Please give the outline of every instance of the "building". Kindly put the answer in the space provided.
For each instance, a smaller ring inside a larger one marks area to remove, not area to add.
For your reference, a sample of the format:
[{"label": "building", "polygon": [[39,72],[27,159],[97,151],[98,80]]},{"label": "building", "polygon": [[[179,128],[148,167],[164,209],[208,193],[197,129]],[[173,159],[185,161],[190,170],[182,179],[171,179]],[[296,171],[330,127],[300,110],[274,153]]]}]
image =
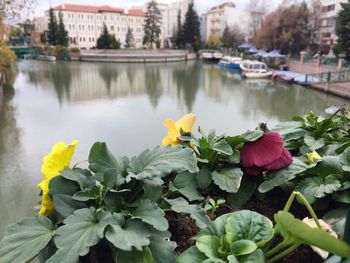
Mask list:
[{"label": "building", "polygon": [[336,29],[336,18],[338,14],[342,7],[341,8],[341,3],[346,3],[349,1],[345,0],[321,0],[321,5],[322,5],[321,9],[320,22],[320,44],[322,48],[322,49],[326,50],[327,48],[329,51],[330,46],[337,42]]},{"label": "building", "polygon": [[[207,13],[201,16],[201,27],[203,40],[208,41],[210,36],[214,36],[221,37],[223,33],[226,26],[230,28],[237,27],[245,35],[248,40],[253,33],[251,27],[251,12],[247,10],[236,8],[236,5],[232,2],[227,2],[220,5],[212,7]],[[206,22],[206,26],[202,25]],[[206,38],[203,38],[204,34]],[[205,29],[205,32],[202,31]]]},{"label": "building", "polygon": [[200,17],[200,27],[201,41],[202,43],[206,43],[207,39],[207,14],[202,14]]},{"label": "building", "polygon": [[[59,12],[62,12],[65,27],[68,32],[69,42],[70,46],[88,49],[96,47],[96,43],[98,38],[101,34],[104,25],[106,25],[110,33],[115,35],[116,39],[119,40],[122,46],[125,45],[127,33],[129,26],[133,34],[135,41],[136,48],[141,48],[144,34],[143,26],[144,24],[145,13],[141,10],[135,9],[130,9],[116,8],[108,6],[94,6],[70,4],[63,4],[53,8],[54,14],[58,17]],[[49,18],[49,11],[45,12],[46,25],[48,24]]]}]

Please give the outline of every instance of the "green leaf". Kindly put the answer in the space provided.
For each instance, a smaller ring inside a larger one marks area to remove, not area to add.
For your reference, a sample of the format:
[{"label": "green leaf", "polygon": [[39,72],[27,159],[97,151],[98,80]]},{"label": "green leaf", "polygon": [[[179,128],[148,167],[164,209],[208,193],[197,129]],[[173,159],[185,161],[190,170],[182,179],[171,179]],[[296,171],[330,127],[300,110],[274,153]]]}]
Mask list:
[{"label": "green leaf", "polygon": [[213,221],[210,222],[207,227],[201,230],[194,239],[196,239],[196,238],[204,235],[211,236],[215,236],[219,238],[221,238],[226,233],[225,230],[225,226],[227,222],[227,220],[230,215],[231,214],[225,214],[223,215],[218,217]]},{"label": "green leaf", "polygon": [[209,258],[220,258],[219,251],[219,247],[221,246],[221,242],[219,238],[214,236],[200,236],[196,241],[196,245],[197,249],[203,253]]},{"label": "green leaf", "polygon": [[152,253],[154,259],[154,263],[175,263],[176,261],[176,256],[177,256],[174,251],[176,247],[176,243],[171,241],[169,241],[170,237],[170,233],[166,232],[167,236],[162,233],[162,235],[157,235],[153,234],[151,237],[151,242],[149,246],[150,249]]},{"label": "green leaf", "polygon": [[300,220],[295,218],[291,213],[280,211],[275,215],[275,219],[278,225],[278,229],[285,238],[292,239],[294,244],[303,244],[317,247],[324,250],[342,257],[346,258],[350,257],[350,246],[345,242],[332,236],[322,229],[316,228],[312,228]]},{"label": "green leaf", "polygon": [[90,200],[96,200],[99,196],[98,188],[93,188],[95,189],[88,189],[85,191],[80,191],[76,193],[73,195],[73,199],[78,201],[82,201],[84,202]]},{"label": "green leaf", "polygon": [[53,225],[50,220],[46,217],[39,216],[35,218],[23,218],[20,222],[15,224],[9,225],[6,229],[3,240],[0,241],[0,262],[5,263],[19,263],[28,262],[36,256],[41,250],[45,248],[55,234]]},{"label": "green leaf", "polygon": [[59,214],[64,218],[65,218],[71,215],[77,210],[88,207],[85,203],[78,201],[74,200],[71,196],[63,194],[57,194],[53,196],[53,200],[55,211]]},{"label": "green leaf", "polygon": [[270,241],[273,235],[273,226],[271,221],[266,217],[258,213],[252,211],[246,210],[242,210],[237,212],[232,213],[228,219],[225,228],[227,235],[228,240],[232,241],[236,241],[244,239],[250,240],[256,243],[260,247],[264,246],[268,241]]},{"label": "green leaf", "polygon": [[267,179],[259,186],[258,190],[260,193],[264,193],[268,192],[276,187],[281,185],[293,179],[299,174],[307,170],[308,166],[304,163],[298,159],[294,158],[293,157],[293,162],[287,168],[274,172],[271,173],[268,179]]},{"label": "green leaf", "polygon": [[326,213],[322,219],[327,222],[338,235],[339,237],[343,239],[345,225],[347,212],[348,212],[348,208],[337,208],[339,209],[335,209]]},{"label": "green leaf", "polygon": [[219,141],[214,143],[212,149],[222,154],[227,155],[229,156],[233,154],[233,151],[230,145],[223,139]]},{"label": "green leaf", "polygon": [[80,256],[84,256],[89,252],[89,248],[97,244],[99,240],[100,240],[98,236],[99,226],[96,210],[93,208],[86,208],[75,211],[74,214],[68,217],[63,221],[64,225],[60,227],[56,230],[55,243],[58,249],[56,253],[46,262],[49,263],[59,263],[63,262],[68,263],[74,263],[78,262]]},{"label": "green leaf", "polygon": [[117,253],[116,262],[121,263],[129,263],[133,262],[142,263],[154,263],[154,262],[151,251],[150,250],[148,247],[143,247],[141,251],[136,251],[138,250],[134,249],[131,251],[129,251],[117,250]]},{"label": "green leaf", "polygon": [[104,203],[106,204],[106,208],[110,211],[115,212],[120,212],[120,211],[122,208],[124,201],[124,199],[121,193],[117,192],[107,192],[104,198]]},{"label": "green leaf", "polygon": [[257,140],[261,137],[263,136],[263,131],[259,130],[255,130],[253,131],[249,131],[241,135],[227,138],[227,141],[231,147],[234,147],[240,144],[247,142],[252,142]]},{"label": "green leaf", "polygon": [[278,124],[274,127],[271,129],[274,131],[279,132],[284,139],[285,140],[292,137],[296,139],[302,137],[305,133],[306,132],[304,129],[300,129],[302,128],[302,124],[300,122],[296,121],[290,121],[286,122],[282,122]]},{"label": "green leaf", "polygon": [[150,199],[151,201],[158,202],[162,195],[162,192],[163,190],[161,185],[155,185],[145,182],[143,184],[144,195],[143,198],[146,199]]},{"label": "green leaf", "polygon": [[333,175],[328,176],[324,178],[320,177],[307,177],[301,180],[296,186],[296,190],[300,191],[306,198],[312,205],[317,199],[322,198],[326,196],[326,194],[331,194],[340,189],[341,188],[341,184],[337,178],[337,177]]},{"label": "green leaf", "polygon": [[146,225],[140,221],[136,220],[128,220],[124,227],[117,225],[113,225],[106,231],[105,236],[108,241],[112,243],[115,247],[125,251],[131,251],[133,247],[140,251],[141,251],[143,246],[148,246],[150,243],[150,238],[151,234],[148,229]]},{"label": "green leaf", "polygon": [[331,174],[339,174],[339,175],[343,174],[342,165],[341,165],[339,156],[322,156],[322,161],[317,164],[317,166],[309,170],[308,173],[320,176],[325,177]]},{"label": "green leaf", "polygon": [[74,182],[78,183],[81,189],[84,190],[91,188],[94,184],[95,181],[91,175],[88,176],[86,173],[90,171],[86,171],[81,169],[74,169],[74,170],[68,167],[66,167],[62,172],[61,170],[60,175],[66,179]]},{"label": "green leaf", "polygon": [[112,183],[115,183],[117,187],[124,182],[126,174],[126,170],[128,166],[129,162],[128,158],[124,157],[115,157],[108,149],[105,143],[98,142],[93,145],[90,152],[89,159],[89,166],[90,170],[96,173],[104,175],[107,174],[103,181],[104,181],[106,186],[107,184],[109,188],[113,188],[113,184],[112,186],[110,179],[116,179]]},{"label": "green leaf", "polygon": [[194,173],[198,171],[196,158],[191,149],[187,148],[159,147],[156,147],[153,151],[147,150],[142,153],[137,157],[133,157],[130,163],[130,167],[128,170],[129,176],[137,179],[138,180],[148,180],[153,181],[156,183],[161,184],[162,182],[161,178],[173,172],[177,171],[188,171]]},{"label": "green leaf", "polygon": [[242,170],[239,168],[225,168],[219,172],[215,171],[213,173],[213,179],[215,184],[219,186],[219,188],[230,193],[236,193],[240,187],[241,181],[243,174]]},{"label": "green leaf", "polygon": [[225,261],[220,259],[209,258],[209,259],[204,260],[203,263],[225,263]]},{"label": "green leaf", "polygon": [[115,213],[105,212],[102,217],[102,218],[99,219],[99,224],[98,235],[101,240],[104,236],[105,232],[109,229],[107,226],[114,226],[112,225],[124,226],[125,224],[125,219],[123,215],[119,213]]},{"label": "green leaf", "polygon": [[199,172],[198,172],[196,176],[197,184],[200,189],[205,190],[211,185],[212,181],[212,174],[208,168],[206,167],[202,167],[204,168],[201,168]]},{"label": "green leaf", "polygon": [[137,219],[141,219],[141,221],[147,223],[151,225],[156,229],[160,231],[165,231],[169,228],[168,221],[164,218],[165,214],[163,210],[162,209],[158,207],[157,203],[151,202],[151,200],[147,199],[143,199],[137,208],[133,213],[132,218]]},{"label": "green leaf", "polygon": [[53,178],[52,178],[49,183],[49,195],[53,197],[54,195],[61,194],[72,196],[75,193],[79,191],[80,191],[79,185],[75,182],[68,180],[61,176],[57,176]]},{"label": "green leaf", "polygon": [[171,206],[171,210],[172,210],[177,213],[182,213],[187,214],[196,221],[196,225],[201,229],[206,227],[210,222],[210,220],[205,211],[202,207],[193,204],[189,204],[185,199],[181,198],[176,198],[178,199],[165,199]]},{"label": "green leaf", "polygon": [[325,142],[323,138],[319,139],[315,139],[313,136],[309,135],[305,135],[304,140],[305,144],[309,147],[310,151],[314,151],[319,149],[325,145]]},{"label": "green leaf", "polygon": [[245,256],[240,257],[240,263],[263,263],[267,262],[265,260],[264,252],[260,249],[256,249],[252,254]]},{"label": "green leaf", "polygon": [[[343,168],[344,170],[349,172],[350,170],[350,147],[346,149],[340,156],[340,161],[343,166]],[[345,170],[344,168],[345,166]]]},{"label": "green leaf", "polygon": [[202,262],[208,258],[195,247],[193,246],[188,249],[181,254],[180,255],[177,260],[177,263],[204,263]]},{"label": "green leaf", "polygon": [[230,247],[232,253],[236,256],[247,255],[252,253],[257,249],[257,245],[252,241],[251,240],[247,240],[241,239],[243,240],[239,240],[232,243]]},{"label": "green leaf", "polygon": [[169,183],[169,191],[173,192],[177,192],[185,196],[189,201],[193,201],[197,200],[200,201],[204,199],[204,198],[199,192],[197,189],[197,181],[196,176],[197,175],[186,172],[178,175],[176,177],[174,181]]},{"label": "green leaf", "polygon": [[234,208],[239,208],[248,202],[253,195],[257,187],[256,184],[255,180],[251,180],[253,179],[247,177],[243,177],[240,188],[239,189],[237,193],[230,193],[227,197],[227,201],[230,206]]},{"label": "green leaf", "polygon": [[337,192],[332,195],[332,199],[336,201],[341,203],[350,204],[350,191],[340,191],[342,192]]}]

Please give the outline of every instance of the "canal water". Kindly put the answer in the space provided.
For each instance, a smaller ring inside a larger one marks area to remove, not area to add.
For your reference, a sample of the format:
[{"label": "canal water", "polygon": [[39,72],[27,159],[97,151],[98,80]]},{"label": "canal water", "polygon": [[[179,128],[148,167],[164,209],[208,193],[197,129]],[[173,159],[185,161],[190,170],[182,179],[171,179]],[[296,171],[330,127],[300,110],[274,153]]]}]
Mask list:
[{"label": "canal water", "polygon": [[164,119],[169,118],[177,119],[186,113],[193,112],[198,116],[196,125],[208,130],[214,128],[220,133],[237,134],[256,127],[259,122],[266,122],[270,127],[297,114],[305,114],[311,110],[320,114],[327,106],[347,103],[344,100],[298,86],[271,83],[269,80],[241,80],[238,74],[220,71],[215,64],[204,64],[196,62],[165,64],[110,64],[96,63],[23,61],[18,63],[18,71],[13,89],[8,90],[0,99],[0,234],[2,239],[5,226],[21,217],[34,214],[32,209],[39,201],[37,184],[41,179],[40,169],[42,157],[49,152],[53,144],[59,141],[70,142],[75,139],[81,141],[74,157],[73,163],[86,160],[91,146],[96,141],[105,141],[115,155],[135,155],[147,148],[152,148],[160,144],[166,130],[163,124]]}]

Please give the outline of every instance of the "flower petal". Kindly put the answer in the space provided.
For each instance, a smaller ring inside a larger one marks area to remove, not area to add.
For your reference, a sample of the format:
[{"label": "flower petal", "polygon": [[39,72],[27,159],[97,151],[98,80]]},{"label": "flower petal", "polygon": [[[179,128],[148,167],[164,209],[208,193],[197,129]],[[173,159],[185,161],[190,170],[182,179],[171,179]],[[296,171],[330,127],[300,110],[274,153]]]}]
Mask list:
[{"label": "flower petal", "polygon": [[263,168],[253,166],[253,167],[244,168],[244,170],[246,173],[246,174],[254,176],[257,176],[261,174],[264,170],[265,169],[261,169]]},{"label": "flower petal", "polygon": [[164,125],[168,128],[168,131],[162,142],[162,145],[165,146],[172,145],[178,142],[177,138],[180,136],[180,132],[177,128],[173,120],[169,119],[167,119],[164,121]]},{"label": "flower petal", "polygon": [[266,132],[263,136],[256,141],[247,143],[243,147],[241,153],[242,166],[245,168],[256,166],[261,167],[269,164],[281,157],[283,145],[283,141],[281,135],[277,132]]},{"label": "flower petal", "polygon": [[193,126],[196,120],[196,116],[192,113],[191,113],[184,116],[175,123],[175,124],[179,131],[181,127],[183,131],[191,133],[192,131]]},{"label": "flower petal", "polygon": [[280,158],[265,166],[263,168],[268,171],[273,171],[282,169],[288,166],[292,163],[293,160],[291,155],[289,151],[287,149],[283,148],[282,151]]}]

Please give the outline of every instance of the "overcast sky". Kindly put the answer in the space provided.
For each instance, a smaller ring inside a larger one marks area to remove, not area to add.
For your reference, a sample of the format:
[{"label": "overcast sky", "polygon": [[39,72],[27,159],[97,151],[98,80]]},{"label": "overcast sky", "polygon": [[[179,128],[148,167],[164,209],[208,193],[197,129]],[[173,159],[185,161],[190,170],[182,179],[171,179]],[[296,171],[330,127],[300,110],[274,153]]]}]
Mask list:
[{"label": "overcast sky", "polygon": [[[115,7],[128,7],[141,5],[147,2],[147,0],[37,0],[38,6],[35,13],[40,16],[46,10],[50,7],[50,3],[53,6],[64,3],[84,4],[89,5],[109,5]],[[199,13],[203,13],[207,11],[212,6],[226,2],[230,0],[195,0],[195,4],[196,8]],[[236,0],[232,1],[237,5],[237,7],[242,8],[246,7],[248,0]],[[270,2],[271,8],[276,7],[282,0],[272,0],[268,2]],[[170,3],[176,0],[159,0],[158,2],[166,3]]]}]

